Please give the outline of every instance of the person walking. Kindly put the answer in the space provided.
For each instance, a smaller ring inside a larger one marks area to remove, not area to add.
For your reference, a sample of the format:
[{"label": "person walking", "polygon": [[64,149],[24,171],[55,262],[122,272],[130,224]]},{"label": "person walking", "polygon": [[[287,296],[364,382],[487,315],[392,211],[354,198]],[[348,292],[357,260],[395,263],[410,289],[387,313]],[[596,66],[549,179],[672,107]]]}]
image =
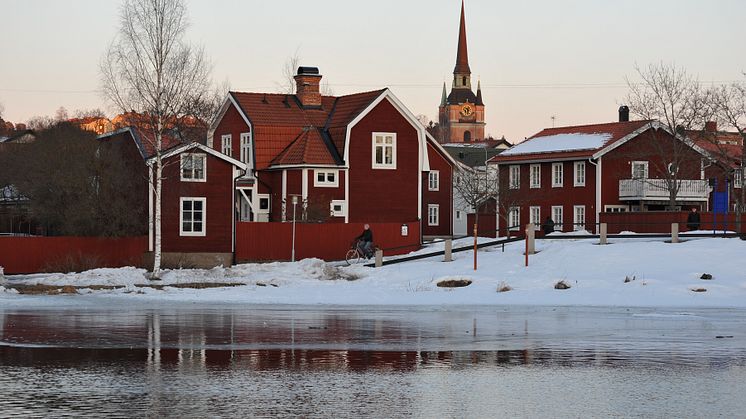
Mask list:
[{"label": "person walking", "polygon": [[687,227],[689,231],[699,230],[700,226],[701,218],[700,220],[700,215],[696,207],[693,207],[688,215],[687,220]]},{"label": "person walking", "polygon": [[554,228],[555,224],[551,217],[547,216],[543,224],[542,223],[542,228],[544,235],[547,235],[553,232],[554,232]]}]

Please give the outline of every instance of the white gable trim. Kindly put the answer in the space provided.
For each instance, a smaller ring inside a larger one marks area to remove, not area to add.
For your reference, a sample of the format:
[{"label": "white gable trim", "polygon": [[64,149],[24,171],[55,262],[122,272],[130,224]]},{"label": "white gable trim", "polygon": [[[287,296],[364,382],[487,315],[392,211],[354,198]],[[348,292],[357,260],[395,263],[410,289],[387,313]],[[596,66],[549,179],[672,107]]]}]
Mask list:
[{"label": "white gable trim", "polygon": [[252,133],[252,139],[253,137],[253,127],[247,116],[240,107],[231,93],[229,92],[225,100],[221,106],[220,110],[216,117],[213,120],[208,129],[207,140],[208,147],[213,147],[214,141],[214,134],[217,127],[222,120],[230,106],[233,105],[249,128]]},{"label": "white gable trim", "polygon": [[421,125],[412,112],[407,109],[393,94],[390,89],[387,88],[374,100],[355,118],[350,122],[347,126],[343,159],[346,167],[349,167],[349,148],[352,128],[358,123],[384,99],[388,99],[391,104],[399,111],[418,133],[419,149],[419,165],[420,171],[429,171],[429,161],[426,150],[426,142],[425,138],[426,132],[425,127]]},{"label": "white gable trim", "polygon": [[433,145],[451,164],[454,168],[457,165],[458,161],[440,145],[436,139],[426,130],[426,137],[429,143]]},{"label": "white gable trim", "polygon": [[[196,142],[192,142],[172,149],[161,155],[161,159],[166,159],[184,152],[194,149],[198,149],[202,151],[227,162],[245,171],[248,169],[246,164],[206,146]],[[153,165],[157,157],[152,157],[147,160],[147,165]]]}]

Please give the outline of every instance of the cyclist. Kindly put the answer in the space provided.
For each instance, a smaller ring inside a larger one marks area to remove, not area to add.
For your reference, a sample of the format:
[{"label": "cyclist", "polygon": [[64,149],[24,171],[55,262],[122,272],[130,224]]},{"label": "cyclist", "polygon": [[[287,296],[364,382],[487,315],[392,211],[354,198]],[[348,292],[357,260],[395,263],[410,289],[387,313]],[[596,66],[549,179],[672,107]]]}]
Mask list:
[{"label": "cyclist", "polygon": [[363,232],[358,236],[356,238],[358,251],[367,258],[369,259],[371,255],[372,251],[373,239],[373,234],[370,228],[369,224],[365,224]]}]

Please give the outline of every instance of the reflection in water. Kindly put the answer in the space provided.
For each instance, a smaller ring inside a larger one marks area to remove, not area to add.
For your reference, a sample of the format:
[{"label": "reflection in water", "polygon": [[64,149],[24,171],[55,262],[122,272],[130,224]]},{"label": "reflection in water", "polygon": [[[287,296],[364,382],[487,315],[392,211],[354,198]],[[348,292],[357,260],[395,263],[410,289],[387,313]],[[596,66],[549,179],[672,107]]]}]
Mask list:
[{"label": "reflection in water", "polygon": [[742,394],[746,393],[746,347],[741,331],[746,313],[735,311],[706,311],[649,315],[613,309],[475,309],[447,311],[425,310],[239,310],[12,311],[0,309],[0,387],[0,416],[73,416],[268,417],[596,417],[621,416],[686,417],[743,416]]}]

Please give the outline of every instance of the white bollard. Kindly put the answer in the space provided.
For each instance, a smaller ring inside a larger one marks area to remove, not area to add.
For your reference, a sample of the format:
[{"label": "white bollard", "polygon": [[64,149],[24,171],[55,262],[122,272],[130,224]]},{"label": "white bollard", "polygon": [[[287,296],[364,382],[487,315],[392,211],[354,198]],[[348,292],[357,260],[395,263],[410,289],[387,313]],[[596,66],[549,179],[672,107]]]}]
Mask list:
[{"label": "white bollard", "polygon": [[383,259],[382,261],[383,255],[383,251],[379,249],[375,251],[375,267],[382,267],[382,265]]},{"label": "white bollard", "polygon": [[7,283],[7,281],[4,276],[4,267],[2,266],[0,266],[0,285]]},{"label": "white bollard", "polygon": [[672,223],[671,226],[671,243],[679,243],[679,224],[677,223]]},{"label": "white bollard", "polygon": [[527,248],[527,253],[530,254],[535,254],[535,227],[533,224],[529,224],[526,226]]},{"label": "white bollard", "polygon": [[605,223],[601,223],[600,226],[600,240],[599,244],[602,245],[606,245],[607,243],[607,224]]},{"label": "white bollard", "polygon": [[445,240],[444,263],[445,262],[451,262],[452,260],[452,239]]}]

